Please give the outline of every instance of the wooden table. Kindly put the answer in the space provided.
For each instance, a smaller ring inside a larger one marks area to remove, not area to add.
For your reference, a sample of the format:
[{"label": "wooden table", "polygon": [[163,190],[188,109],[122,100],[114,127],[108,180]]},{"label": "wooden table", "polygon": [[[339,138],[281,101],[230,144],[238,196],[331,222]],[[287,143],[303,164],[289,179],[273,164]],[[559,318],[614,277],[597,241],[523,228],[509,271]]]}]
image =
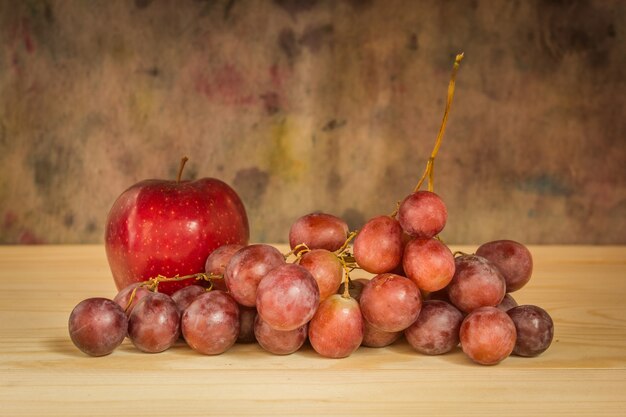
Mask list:
[{"label": "wooden table", "polygon": [[[514,294],[519,303],[538,304],[550,312],[555,322],[555,338],[552,347],[538,358],[511,357],[495,367],[473,365],[460,350],[436,358],[417,354],[403,341],[382,349],[361,348],[349,358],[336,360],[319,357],[309,346],[290,356],[273,356],[256,345],[239,345],[219,356],[202,356],[181,343],[161,354],[141,354],[127,340],[109,357],[89,358],[74,347],[67,333],[67,319],[72,308],[83,299],[95,296],[113,297],[116,293],[102,246],[0,246],[0,416],[89,416],[294,415],[407,415],[590,416],[626,416],[626,247],[530,247],[535,259],[535,274],[527,287]],[[471,252],[475,247],[452,247]]]}]

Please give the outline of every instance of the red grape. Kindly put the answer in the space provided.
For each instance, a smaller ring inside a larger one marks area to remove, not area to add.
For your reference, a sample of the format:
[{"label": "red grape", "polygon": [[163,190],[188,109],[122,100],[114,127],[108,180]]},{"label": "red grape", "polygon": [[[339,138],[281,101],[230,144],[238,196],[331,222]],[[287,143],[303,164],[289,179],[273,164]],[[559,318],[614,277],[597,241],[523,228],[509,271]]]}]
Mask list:
[{"label": "red grape", "polygon": [[401,336],[402,332],[388,332],[377,329],[370,324],[364,319],[364,332],[362,344],[364,346],[375,348],[379,348],[387,346],[393,343]]},{"label": "red grape", "polygon": [[[131,284],[119,291],[113,300],[125,311],[127,316],[129,316],[135,306],[140,299],[147,295],[152,293],[149,289],[140,282],[135,283]],[[132,294],[132,300],[130,299]]]},{"label": "red grape", "polygon": [[261,317],[257,315],[254,325],[254,334],[260,346],[264,349],[273,354],[282,355],[290,354],[298,350],[304,343],[307,337],[307,324],[292,330],[285,331],[277,330],[268,325]]},{"label": "red grape", "polygon": [[[219,275],[223,276],[227,265],[232,257],[236,252],[244,247],[244,245],[236,244],[227,244],[219,247],[208,256],[205,265],[205,272],[209,274]],[[221,290],[226,291],[227,289],[226,284],[224,279],[214,278],[210,280],[213,284],[212,290]]]},{"label": "red grape", "polygon": [[397,220],[389,216],[384,215],[375,217],[368,221],[359,232],[354,241],[354,256],[356,261],[362,269],[368,272],[378,274],[392,271],[400,265],[403,251],[402,230]]},{"label": "red grape", "polygon": [[447,286],[451,281],[455,271],[455,261],[451,251],[448,247],[438,240],[433,238],[416,238],[409,242],[405,247],[403,259],[403,267],[407,277],[409,278],[422,290],[430,292],[439,290]]},{"label": "red grape", "polygon": [[217,290],[208,292],[196,298],[184,312],[181,319],[183,336],[191,348],[201,353],[209,355],[221,354],[230,348],[236,342],[240,329],[239,307],[233,298],[225,292]]},{"label": "red grape", "polygon": [[296,220],[291,227],[289,233],[289,240],[291,249],[302,243],[306,244],[309,249],[325,249],[331,251],[335,251],[343,245],[347,237],[349,229],[347,224],[341,219],[335,216],[324,213],[312,213],[301,217]]},{"label": "red grape", "polygon": [[240,320],[240,327],[239,334],[237,339],[237,343],[252,343],[256,340],[254,332],[254,325],[257,314],[256,308],[247,307],[243,306],[239,306]]},{"label": "red grape", "polygon": [[506,313],[495,307],[482,307],[473,311],[466,317],[462,323],[460,331],[460,340],[463,351],[475,362],[484,365],[493,365],[500,362],[511,354],[516,342],[516,329],[513,321]]},{"label": "red grape", "polygon": [[342,264],[334,253],[324,249],[315,249],[305,253],[299,261],[299,264],[310,272],[318,285],[320,293],[320,300],[324,300],[329,296],[336,293],[342,282],[344,271]]},{"label": "red grape", "polygon": [[316,281],[307,269],[295,264],[285,264],[270,271],[261,282],[258,287],[256,304],[258,313],[268,325],[278,330],[293,330],[307,323],[313,316],[319,304],[320,295]]},{"label": "red grape", "polygon": [[342,358],[350,355],[357,350],[363,340],[364,324],[358,302],[351,298],[345,298],[341,295],[335,294],[323,301],[309,324],[308,336],[313,349],[322,356],[332,358]]},{"label": "red grape", "polygon": [[443,201],[437,194],[427,191],[417,191],[407,196],[401,203],[398,210],[398,220],[403,230],[408,234],[415,237],[427,238],[431,238],[440,233],[445,226],[447,219],[447,209]]},{"label": "red grape", "polygon": [[460,311],[450,304],[444,301],[436,300],[428,300],[423,303],[421,311],[416,321],[403,332],[409,344],[416,350],[421,353],[429,355],[437,355],[449,352],[459,344],[459,332],[461,324],[463,320],[463,315]]},{"label": "red grape", "polygon": [[517,333],[517,338],[513,353],[519,356],[532,357],[536,356],[544,352],[550,345],[553,339],[554,327],[552,319],[548,313],[540,307],[532,305],[523,305],[512,308],[506,312],[514,323]]},{"label": "red grape", "polygon": [[363,289],[359,302],[364,318],[377,329],[389,332],[395,332],[404,330],[414,322],[419,314],[422,303],[420,291],[414,283],[407,278],[393,274],[388,273],[377,275]]},{"label": "red grape", "polygon": [[496,307],[506,312],[512,308],[517,306],[518,305],[514,298],[508,293],[507,292],[502,300]]},{"label": "red grape", "polygon": [[139,350],[150,353],[156,353],[161,352],[171,347],[178,339],[180,335],[180,314],[177,306],[170,296],[163,293],[151,293],[140,300],[134,308],[129,318],[128,331],[128,336],[132,342]]},{"label": "red grape", "polygon": [[120,345],[126,336],[128,323],[127,317],[122,308],[114,301],[103,298],[90,298],[80,302],[71,312],[68,323],[70,337],[75,346],[83,352],[91,356],[101,356],[108,355]]},{"label": "red grape", "polygon": [[531,253],[525,246],[520,243],[510,240],[498,240],[483,244],[476,250],[476,255],[486,258],[496,266],[505,279],[507,292],[513,292],[518,290],[524,286],[530,279],[532,274],[533,264]]},{"label": "red grape", "polygon": [[450,301],[458,308],[462,311],[468,313],[478,308],[485,306],[497,306],[503,299],[505,292],[505,282],[503,277],[494,265],[484,258],[474,255],[460,255],[455,260],[455,273],[453,278],[447,288]]},{"label": "red grape", "polygon": [[186,308],[187,308],[196,297],[206,292],[205,288],[199,285],[189,285],[178,290],[173,293],[171,297],[176,304],[180,314],[182,314]]},{"label": "red grape", "polygon": [[231,258],[225,270],[224,276],[226,284],[232,296],[239,304],[250,307],[255,307],[257,288],[262,279],[272,270],[278,266],[286,264],[284,257],[275,247],[265,244],[254,244],[243,248],[236,252]]}]

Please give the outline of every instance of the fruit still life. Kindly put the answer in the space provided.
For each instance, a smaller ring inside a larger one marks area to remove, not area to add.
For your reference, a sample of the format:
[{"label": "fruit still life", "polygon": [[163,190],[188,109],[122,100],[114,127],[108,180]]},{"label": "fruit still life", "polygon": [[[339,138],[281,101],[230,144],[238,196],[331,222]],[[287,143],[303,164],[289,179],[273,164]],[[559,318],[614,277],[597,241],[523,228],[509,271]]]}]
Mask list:
[{"label": "fruit still life", "polygon": [[[203,355],[220,355],[237,343],[258,343],[264,350],[280,356],[297,352],[307,341],[321,357],[344,359],[362,347],[385,348],[403,336],[418,355],[441,355],[459,348],[474,364],[496,365],[512,354],[525,357],[541,355],[552,343],[554,327],[550,314],[536,305],[518,305],[510,294],[523,288],[532,277],[533,263],[531,252],[520,242],[503,239],[484,243],[473,253],[452,252],[440,236],[449,218],[445,203],[434,191],[434,169],[454,94],[456,75],[464,54],[458,54],[454,64],[442,123],[427,165],[415,188],[399,203],[390,205],[390,212],[370,218],[359,231],[350,231],[345,221],[329,213],[309,213],[295,220],[287,234],[291,251],[283,253],[270,244],[250,244],[248,219],[243,203],[232,187],[215,178],[181,181],[186,158],[182,160],[177,180],[144,180],[123,191],[112,207],[106,222],[105,247],[113,278],[119,292],[113,299],[96,297],[81,301],[69,315],[69,335],[76,347],[91,357],[111,354],[127,337],[138,350],[151,353],[163,352],[183,339],[190,348]],[[354,277],[363,270],[372,278]]]}]

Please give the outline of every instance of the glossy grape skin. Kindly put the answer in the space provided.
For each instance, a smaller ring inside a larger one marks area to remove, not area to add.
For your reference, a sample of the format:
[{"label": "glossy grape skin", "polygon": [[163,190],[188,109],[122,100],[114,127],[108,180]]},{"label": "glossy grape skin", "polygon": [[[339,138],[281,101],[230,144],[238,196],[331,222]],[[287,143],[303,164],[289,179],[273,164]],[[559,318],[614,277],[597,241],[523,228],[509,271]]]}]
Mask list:
[{"label": "glossy grape skin", "polygon": [[104,298],[90,298],[80,302],[71,312],[68,323],[70,337],[75,346],[83,352],[91,356],[105,356],[114,351],[123,341],[127,333],[128,319],[122,308],[114,301]]},{"label": "glossy grape skin", "polygon": [[404,331],[405,338],[412,347],[419,352],[428,355],[438,355],[446,353],[450,351],[458,345],[459,341],[459,330],[464,317],[462,313],[452,305],[444,301],[436,300],[427,300],[423,304],[420,314],[415,322]]},{"label": "glossy grape skin", "polygon": [[403,230],[408,234],[414,237],[431,238],[435,236],[441,232],[445,226],[447,219],[447,209],[443,201],[437,194],[427,191],[417,191],[407,196],[401,203],[398,210],[397,218]]},{"label": "glossy grape skin", "polygon": [[365,320],[364,320],[364,333],[362,342],[362,346],[374,348],[381,348],[390,345],[396,341],[402,334],[402,332],[388,332],[377,329]]},{"label": "glossy grape skin", "polygon": [[[244,245],[238,244],[227,244],[219,247],[208,256],[205,265],[205,272],[209,274],[219,275],[223,276],[227,265],[232,257],[236,252],[244,247]],[[226,284],[224,279],[216,278],[211,280],[213,284],[213,290],[219,290],[226,291],[227,289]]]},{"label": "glossy grape skin", "polygon": [[454,275],[455,269],[455,261],[452,253],[448,247],[438,240],[433,238],[417,238],[410,241],[405,248],[403,258],[403,267],[407,277],[411,279],[421,290],[431,292],[440,290],[447,286],[451,281]]},{"label": "glossy grape skin", "polygon": [[452,303],[463,312],[468,313],[478,308],[486,306],[497,306],[502,300],[505,294],[506,285],[503,277],[494,265],[484,258],[474,255],[460,255],[455,260],[455,273],[453,278],[447,288],[448,295]]},{"label": "glossy grape skin", "polygon": [[[127,316],[130,316],[132,310],[140,299],[147,295],[152,293],[145,285],[144,287],[140,281],[135,283],[131,284],[119,291],[113,300],[125,311]],[[130,299],[132,294],[132,300]]]},{"label": "glossy grape skin", "polygon": [[345,298],[341,295],[337,294],[331,296],[322,302],[309,325],[308,334],[311,345],[316,352],[322,356],[330,358],[343,358],[351,355],[362,343],[364,332],[364,323],[358,302],[351,298]]},{"label": "glossy grape skin", "polygon": [[315,280],[308,270],[297,264],[284,264],[274,269],[265,276],[258,287],[256,304],[258,313],[266,323],[275,329],[284,331],[293,330],[306,324],[313,316],[319,304],[320,298],[319,290]]},{"label": "glossy grape skin", "polygon": [[322,213],[311,213],[298,218],[292,225],[289,232],[289,241],[291,249],[302,243],[306,244],[309,249],[325,249],[331,251],[335,251],[343,245],[347,237],[349,230],[347,223],[338,217],[330,214]]},{"label": "glossy grape skin", "polygon": [[486,258],[498,268],[505,280],[507,292],[513,292],[518,290],[527,284],[531,277],[533,268],[533,262],[531,253],[525,246],[520,243],[510,240],[498,240],[483,244],[476,250],[476,255]]},{"label": "glossy grape skin", "polygon": [[334,253],[324,249],[316,249],[304,254],[299,261],[298,264],[308,270],[316,281],[320,292],[320,302],[332,294],[336,293],[343,280],[344,270],[342,265],[338,258]]},{"label": "glossy grape skin", "polygon": [[404,247],[402,237],[403,232],[397,220],[389,216],[382,215],[372,218],[362,227],[354,241],[354,247],[353,251],[355,259],[361,268],[368,272],[376,274],[391,272],[399,266],[402,260],[403,248]]},{"label": "glossy grape skin", "polygon": [[[357,278],[355,279],[350,279],[349,288],[348,290],[351,297],[358,301],[360,300],[360,297],[364,287],[371,280],[364,278]],[[344,283],[342,283],[338,289],[337,294],[343,295],[344,291]]]},{"label": "glossy grape skin", "polygon": [[266,275],[275,268],[286,263],[284,257],[275,247],[265,244],[254,244],[243,248],[236,252],[231,258],[225,270],[224,278],[229,291],[234,299],[240,304],[249,307],[254,307],[256,302],[257,290],[259,284]]},{"label": "glossy grape skin", "polygon": [[180,314],[182,314],[195,298],[202,294],[206,292],[205,288],[199,285],[189,285],[178,290],[172,294],[171,298],[176,304]]},{"label": "glossy grape skin", "polygon": [[293,330],[285,331],[277,330],[268,325],[261,317],[257,315],[254,325],[254,334],[260,346],[268,352],[278,355],[287,355],[299,350],[306,340],[308,327],[306,324]]},{"label": "glossy grape skin", "polygon": [[500,303],[495,307],[499,308],[501,310],[506,312],[512,308],[513,308],[519,305],[518,304],[512,296],[508,293],[506,293],[504,297]]},{"label": "glossy grape skin", "polygon": [[217,290],[208,292],[196,298],[184,312],[181,319],[183,336],[191,348],[203,354],[210,355],[216,355],[224,352],[234,345],[239,335],[240,327],[239,307],[233,298],[225,292]]},{"label": "glossy grape skin", "polygon": [[240,327],[239,334],[236,341],[238,343],[252,343],[256,341],[254,330],[254,325],[257,314],[256,308],[247,307],[243,306],[239,306],[240,320]]},{"label": "glossy grape skin", "polygon": [[411,325],[418,317],[422,304],[421,293],[415,284],[407,278],[393,274],[388,273],[376,275],[364,288],[359,301],[364,318],[377,329],[389,332],[402,331]]},{"label": "glossy grape skin", "polygon": [[459,334],[462,348],[465,354],[475,362],[484,365],[494,365],[500,362],[510,355],[516,343],[516,329],[513,321],[506,313],[495,307],[482,307],[473,311],[463,320]]},{"label": "glossy grape skin", "polygon": [[128,331],[128,335],[131,341],[139,350],[149,353],[156,353],[164,351],[171,347],[178,339],[180,335],[180,314],[177,306],[170,296],[162,293],[153,293],[141,299],[134,308],[129,317]]},{"label": "glossy grape skin", "polygon": [[507,313],[514,323],[517,333],[517,338],[515,346],[513,350],[513,354],[526,357],[533,357],[539,355],[549,348],[553,339],[554,329],[553,320],[547,312],[538,306],[532,305],[521,305],[508,310]]}]

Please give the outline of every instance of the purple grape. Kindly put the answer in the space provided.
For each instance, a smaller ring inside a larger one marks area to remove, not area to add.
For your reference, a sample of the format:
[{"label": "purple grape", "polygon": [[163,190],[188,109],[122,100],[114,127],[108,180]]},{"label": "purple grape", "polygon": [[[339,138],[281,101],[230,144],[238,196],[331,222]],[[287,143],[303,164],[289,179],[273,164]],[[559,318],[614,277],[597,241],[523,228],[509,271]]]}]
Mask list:
[{"label": "purple grape", "polygon": [[547,312],[538,306],[532,305],[521,305],[508,310],[507,313],[515,325],[517,333],[517,340],[513,352],[515,355],[527,357],[534,357],[544,352],[550,345],[553,339],[554,327],[553,320]]},{"label": "purple grape", "polygon": [[166,350],[175,344],[180,335],[180,314],[177,306],[170,296],[163,293],[151,293],[140,300],[133,309],[129,318],[128,335],[131,341],[139,350],[149,353],[157,353]]},{"label": "purple grape", "polygon": [[73,310],[70,315],[68,325],[70,337],[75,346],[83,352],[91,356],[101,356],[108,355],[122,343],[127,333],[128,319],[122,308],[114,301],[103,298],[90,298],[80,302]]}]

